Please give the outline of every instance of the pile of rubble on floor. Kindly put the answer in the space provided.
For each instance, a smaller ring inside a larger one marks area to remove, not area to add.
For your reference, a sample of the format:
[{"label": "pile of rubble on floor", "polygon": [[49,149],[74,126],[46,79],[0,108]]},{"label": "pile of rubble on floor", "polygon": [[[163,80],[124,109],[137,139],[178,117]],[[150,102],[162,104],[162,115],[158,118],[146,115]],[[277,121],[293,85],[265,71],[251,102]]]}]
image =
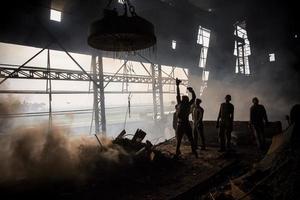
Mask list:
[{"label": "pile of rubble on floor", "polygon": [[261,200],[259,199],[268,200],[295,200],[300,198],[296,186],[300,179],[299,170],[300,170],[299,153],[292,148],[291,142],[291,138],[293,131],[293,126],[292,126],[284,132],[273,137],[271,146],[263,159],[252,167],[247,173],[226,183],[222,187],[222,191],[217,191],[209,194],[207,199],[216,200]]},{"label": "pile of rubble on floor", "polygon": [[113,140],[113,144],[121,146],[127,153],[132,156],[134,162],[139,163],[144,162],[157,161],[160,159],[172,159],[172,156],[169,154],[164,154],[160,151],[156,149],[156,145],[155,147],[149,140],[146,140],[146,142],[142,142],[146,136],[146,134],[143,130],[139,129],[137,129],[135,133],[131,139],[126,138],[126,131],[124,130]]}]

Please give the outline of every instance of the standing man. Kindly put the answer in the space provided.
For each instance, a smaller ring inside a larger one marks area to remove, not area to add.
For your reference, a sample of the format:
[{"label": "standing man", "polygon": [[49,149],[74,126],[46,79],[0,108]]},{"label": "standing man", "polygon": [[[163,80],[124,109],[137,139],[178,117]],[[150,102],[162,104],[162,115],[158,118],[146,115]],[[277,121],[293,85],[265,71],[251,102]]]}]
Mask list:
[{"label": "standing man", "polygon": [[176,153],[176,157],[177,157],[181,154],[180,149],[181,141],[184,134],[187,136],[190,142],[191,146],[192,152],[196,157],[197,158],[198,156],[194,142],[192,134],[192,130],[191,126],[189,122],[189,116],[191,108],[191,105],[194,104],[196,97],[195,93],[193,89],[194,88],[188,87],[187,90],[192,94],[192,98],[189,102],[189,97],[185,95],[181,96],[183,97],[181,99],[179,85],[182,81],[177,78],[176,77],[177,94],[176,99],[177,97],[177,125],[176,134],[177,142]]},{"label": "standing man", "polygon": [[263,105],[260,105],[257,97],[254,97],[252,100],[253,104],[250,109],[250,123],[252,127],[256,140],[258,147],[260,150],[264,150],[265,146],[264,126],[264,120],[266,124],[268,124],[268,120],[266,111]]},{"label": "standing man", "polygon": [[226,150],[225,145],[225,138],[226,136],[227,144],[227,149],[230,150],[231,148],[231,133],[233,129],[234,112],[234,108],[233,104],[230,103],[231,99],[231,96],[227,94],[225,98],[226,102],[221,104],[217,121],[217,128],[221,128],[219,130],[220,152],[224,152]]},{"label": "standing man", "polygon": [[200,105],[202,101],[202,100],[197,98],[195,104],[194,108],[193,109],[192,115],[194,126],[194,140],[196,148],[198,147],[198,137],[200,134],[202,144],[201,149],[201,150],[205,150],[206,148],[204,134],[203,124],[203,120],[204,110]]}]

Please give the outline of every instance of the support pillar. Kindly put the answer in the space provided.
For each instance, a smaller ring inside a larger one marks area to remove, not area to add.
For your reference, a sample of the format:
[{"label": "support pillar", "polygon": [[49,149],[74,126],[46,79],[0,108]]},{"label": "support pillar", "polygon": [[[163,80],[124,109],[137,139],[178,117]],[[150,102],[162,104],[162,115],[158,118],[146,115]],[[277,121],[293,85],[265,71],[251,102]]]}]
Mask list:
[{"label": "support pillar", "polygon": [[162,82],[162,78],[161,65],[152,64],[151,66],[152,76],[153,81],[152,82],[153,101],[154,111],[153,109],[154,119],[156,121],[158,121],[158,119],[162,119],[164,116],[163,96]]},{"label": "support pillar", "polygon": [[46,92],[48,92],[49,96],[48,95],[49,101],[49,122],[48,127],[50,131],[52,127],[52,86],[51,79],[50,64],[51,66],[50,59],[50,51],[51,50],[47,49],[47,73],[46,88]]},{"label": "support pillar", "polygon": [[163,99],[163,95],[162,80],[162,76],[161,65],[158,65],[158,88],[159,92],[160,108],[160,115],[162,120],[164,117],[164,110]]},{"label": "support pillar", "polygon": [[101,133],[105,135],[106,135],[106,125],[105,104],[104,86],[103,69],[103,63],[101,55],[97,57],[93,55],[92,58],[93,76],[94,80],[97,82],[93,84],[94,96],[94,103],[95,123],[95,133],[97,134]]}]

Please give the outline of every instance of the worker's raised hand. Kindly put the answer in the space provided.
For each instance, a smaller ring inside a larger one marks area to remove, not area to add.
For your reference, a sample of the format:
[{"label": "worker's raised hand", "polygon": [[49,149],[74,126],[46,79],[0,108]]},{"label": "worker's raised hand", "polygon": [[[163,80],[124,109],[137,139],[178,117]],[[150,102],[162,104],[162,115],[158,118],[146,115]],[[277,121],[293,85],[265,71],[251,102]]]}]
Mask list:
[{"label": "worker's raised hand", "polygon": [[193,90],[193,88],[191,87],[187,87],[187,90],[190,92],[194,91]]},{"label": "worker's raised hand", "polygon": [[176,85],[178,86],[182,81],[180,79],[176,78]]}]

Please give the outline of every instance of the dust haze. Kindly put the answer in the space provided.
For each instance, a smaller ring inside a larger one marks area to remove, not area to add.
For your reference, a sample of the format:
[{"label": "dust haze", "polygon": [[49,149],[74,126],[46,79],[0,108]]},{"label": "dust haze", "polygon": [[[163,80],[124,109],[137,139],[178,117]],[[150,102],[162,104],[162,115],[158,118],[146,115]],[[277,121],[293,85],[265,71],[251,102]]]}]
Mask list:
[{"label": "dust haze", "polygon": [[[106,138],[101,138],[102,148],[93,136],[70,136],[70,130],[56,127],[55,124],[49,129],[47,122],[28,128],[21,127],[15,128],[10,127],[11,121],[1,118],[0,125],[0,164],[0,184],[8,182],[13,182],[21,180],[56,181],[75,180],[79,180],[83,181],[89,178],[96,173],[108,175],[112,173],[123,165],[130,165],[131,159],[129,155],[119,146],[112,143],[110,139]],[[0,115],[11,113],[11,109],[15,109],[8,99],[5,100],[1,99]]]}]

